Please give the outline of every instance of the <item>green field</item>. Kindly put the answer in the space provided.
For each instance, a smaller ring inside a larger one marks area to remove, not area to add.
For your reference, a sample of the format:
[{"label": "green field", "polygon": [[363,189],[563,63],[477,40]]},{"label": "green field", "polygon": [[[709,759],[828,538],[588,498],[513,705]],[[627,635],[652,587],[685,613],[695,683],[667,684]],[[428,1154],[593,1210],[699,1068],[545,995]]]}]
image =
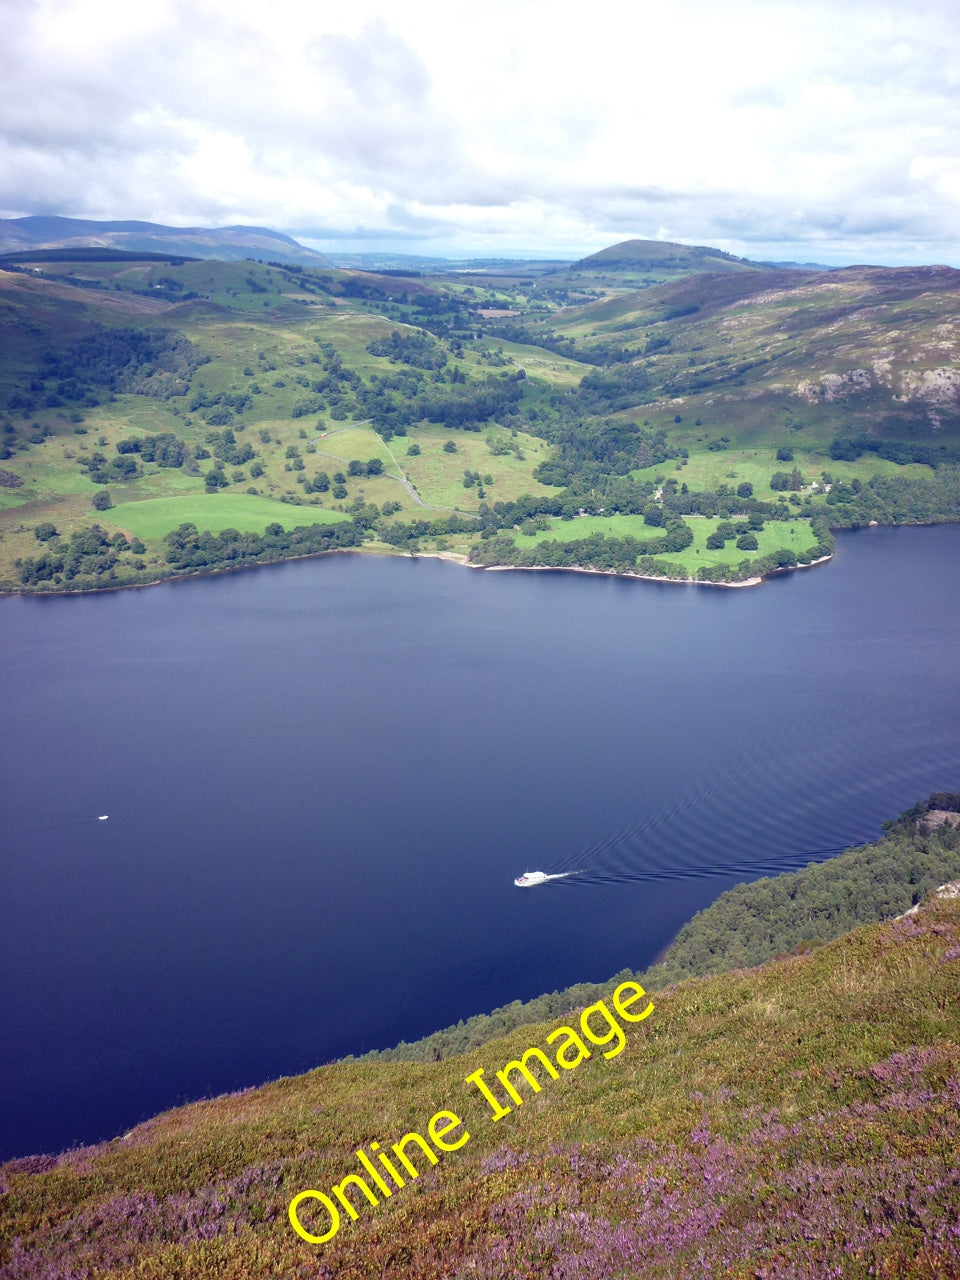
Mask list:
[{"label": "green field", "polygon": [[160,538],[183,523],[192,523],[201,531],[217,533],[228,527],[243,532],[263,534],[269,524],[278,523],[287,529],[314,524],[328,524],[350,519],[345,513],[313,506],[297,506],[263,497],[239,494],[200,494],[122,503],[105,513],[93,512],[89,513],[102,521],[115,525],[143,539]]},{"label": "green field", "polygon": [[[313,437],[318,457],[328,458],[335,464],[346,463],[352,460],[358,460],[365,463],[378,457],[384,464],[384,473],[396,477],[401,473],[391,449],[371,427],[358,424],[339,427],[332,422],[329,428]],[[340,470],[340,465],[333,465],[329,470]]]},{"label": "green field", "polygon": [[[406,439],[394,439],[389,446],[423,501],[440,508],[474,513],[483,501],[490,503],[515,499],[523,494],[551,493],[552,489],[532,479],[533,468],[550,454],[549,445],[543,440],[521,432],[515,439],[524,458],[518,459],[514,453],[494,454],[490,443],[499,439],[510,444],[515,443],[510,433],[501,427],[488,426],[481,432],[458,431],[432,425],[413,428]],[[484,497],[479,497],[478,486],[464,487],[463,481],[466,470],[493,477],[492,483],[484,484]],[[413,443],[421,448],[421,456],[409,456],[407,451]],[[445,452],[443,445],[452,439],[457,452]]]},{"label": "green field", "polygon": [[[816,544],[809,520],[770,521],[757,533],[758,549],[753,552],[736,549],[735,540],[728,541],[723,549],[707,550],[705,541],[721,522],[718,518],[688,517],[684,521],[694,534],[694,543],[684,551],[665,553],[664,558],[673,564],[682,565],[693,577],[698,569],[715,565],[736,565],[745,559],[753,559],[783,548],[799,553]],[[550,520],[550,529],[531,534],[515,534],[517,547],[526,548],[546,540],[568,542],[586,538],[595,533],[614,538],[632,536],[640,540],[658,537],[658,531],[646,524],[640,515],[618,515],[613,517],[583,516],[568,521],[560,519]]]},{"label": "green field", "polygon": [[783,548],[797,553],[814,546],[818,540],[811,530],[810,521],[803,519],[786,522],[770,521],[757,533],[758,549],[754,553],[737,549],[734,540],[728,541],[722,550],[706,550],[706,538],[715,530],[720,521],[712,518],[689,518],[685,521],[694,533],[694,545],[681,552],[668,554],[666,558],[674,563],[680,564],[693,575],[700,568],[718,564],[735,565],[746,559],[752,560]]},{"label": "green field", "polygon": [[766,501],[776,500],[785,495],[770,489],[770,477],[777,471],[790,473],[795,465],[801,472],[805,488],[814,482],[822,486],[824,473],[834,481],[850,481],[858,478],[863,484],[875,475],[931,476],[931,468],[920,464],[899,465],[868,452],[855,462],[835,461],[826,452],[795,447],[793,461],[778,461],[775,448],[743,448],[732,444],[728,450],[719,451],[691,448],[689,460],[672,461],[632,472],[636,479],[654,481],[669,477],[684,483],[693,491],[715,491],[719,484],[726,484],[733,492],[741,483],[748,482],[754,486],[754,496]]},{"label": "green field", "polygon": [[643,539],[657,536],[658,531],[645,523],[641,515],[615,515],[611,516],[581,516],[568,521],[558,518],[549,520],[549,529],[530,534],[516,533],[515,543],[522,548],[533,546],[545,540],[568,542],[585,538],[597,532],[606,537],[624,538],[628,536]]},{"label": "green field", "polygon": [[525,369],[529,377],[537,379],[544,379],[551,385],[576,387],[583,375],[590,372],[592,366],[562,356],[538,347],[506,341],[497,340],[486,345],[501,349],[504,356]]}]

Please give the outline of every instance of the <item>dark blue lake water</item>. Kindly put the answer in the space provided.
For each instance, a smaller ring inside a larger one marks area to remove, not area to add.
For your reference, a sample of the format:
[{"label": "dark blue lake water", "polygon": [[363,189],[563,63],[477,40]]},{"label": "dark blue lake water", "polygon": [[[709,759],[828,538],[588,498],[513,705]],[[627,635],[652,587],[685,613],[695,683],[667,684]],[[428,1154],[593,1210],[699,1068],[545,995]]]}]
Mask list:
[{"label": "dark blue lake water", "polygon": [[[876,837],[881,823],[935,789],[960,789],[960,526],[846,534],[831,565],[782,577],[754,590],[707,590],[560,573],[477,573],[433,560],[333,557],[95,597],[0,600],[3,830],[0,875],[2,1156],[107,1138],[175,1103],[301,1071],[331,1058],[418,1037],[478,1011],[650,962],[687,918],[727,887],[772,862]],[[520,871],[568,866],[585,874],[535,891],[512,887]],[[691,869],[744,868],[697,879]]]}]

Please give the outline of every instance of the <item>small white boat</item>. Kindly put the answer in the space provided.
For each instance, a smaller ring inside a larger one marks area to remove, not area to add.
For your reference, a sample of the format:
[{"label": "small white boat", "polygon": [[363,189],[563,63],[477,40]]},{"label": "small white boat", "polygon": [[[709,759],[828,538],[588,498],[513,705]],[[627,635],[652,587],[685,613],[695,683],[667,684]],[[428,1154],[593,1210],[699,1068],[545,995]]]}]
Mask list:
[{"label": "small white boat", "polygon": [[529,871],[525,872],[514,880],[515,886],[523,888],[539,886],[548,882],[561,879],[580,874],[579,869],[560,873],[545,873],[541,871]]},{"label": "small white boat", "polygon": [[100,821],[104,821],[108,820],[109,815],[105,814],[101,815],[98,815],[98,820]]}]

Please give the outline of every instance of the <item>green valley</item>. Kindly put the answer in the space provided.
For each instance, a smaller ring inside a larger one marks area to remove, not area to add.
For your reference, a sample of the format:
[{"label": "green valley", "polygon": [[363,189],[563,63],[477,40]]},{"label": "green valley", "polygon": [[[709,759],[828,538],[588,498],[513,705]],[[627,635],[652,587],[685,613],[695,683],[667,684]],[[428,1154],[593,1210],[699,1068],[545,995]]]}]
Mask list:
[{"label": "green valley", "polygon": [[[577,567],[715,582],[749,581],[830,555],[833,528],[960,519],[960,378],[956,358],[960,272],[947,268],[778,269],[702,248],[631,240],[573,265],[554,263],[525,275],[514,269],[382,274],[291,261],[218,261],[107,249],[24,250],[0,260],[0,583],[6,591],[82,590],[146,582],[220,566],[197,545],[187,566],[167,542],[183,527],[195,537],[342,525],[338,543],[363,551],[438,552],[478,565]],[[296,553],[276,545],[252,551],[234,540],[233,565]],[[88,535],[112,550],[79,563],[70,540]]]}]

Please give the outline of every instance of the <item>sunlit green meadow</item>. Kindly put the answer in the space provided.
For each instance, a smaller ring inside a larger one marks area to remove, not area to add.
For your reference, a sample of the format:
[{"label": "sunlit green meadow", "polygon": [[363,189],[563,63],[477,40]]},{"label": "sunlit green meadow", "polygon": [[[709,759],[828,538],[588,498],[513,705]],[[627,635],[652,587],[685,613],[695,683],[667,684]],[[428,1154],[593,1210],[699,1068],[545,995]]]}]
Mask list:
[{"label": "sunlit green meadow", "polygon": [[691,450],[688,460],[672,460],[630,473],[637,479],[655,481],[660,478],[686,483],[691,491],[715,491],[719,484],[726,484],[734,494],[739,485],[747,482],[753,485],[754,497],[768,502],[790,497],[788,492],[771,490],[769,481],[776,471],[790,473],[795,466],[800,470],[805,489],[815,482],[822,487],[825,472],[834,482],[860,479],[863,484],[875,475],[930,476],[932,468],[919,464],[899,465],[870,453],[853,462],[834,461],[825,452],[793,448],[793,460],[778,460],[774,448],[731,448],[721,451]]},{"label": "sunlit green meadow", "polygon": [[[556,491],[535,481],[532,474],[535,467],[549,455],[550,447],[544,440],[520,432],[515,438],[503,427],[489,426],[478,432],[457,431],[434,425],[421,425],[411,430],[406,438],[394,438],[390,445],[408,478],[424,501],[441,508],[475,512],[481,503],[513,500],[524,494],[552,493]],[[480,472],[481,477],[492,476],[492,483],[483,483],[484,497],[480,497],[477,485],[464,487],[464,471]],[[524,456],[519,460],[513,452],[495,455],[488,442],[497,440],[517,445]],[[420,456],[409,456],[410,444],[420,446]],[[457,452],[446,452],[443,446],[448,440],[453,442]]]},{"label": "sunlit green meadow", "polygon": [[[718,518],[686,517],[685,522],[694,535],[694,543],[684,551],[665,553],[664,558],[672,564],[682,565],[692,577],[701,568],[717,565],[736,565],[745,560],[751,560],[781,549],[787,549],[797,553],[812,547],[816,542],[809,520],[769,521],[755,534],[759,546],[755,552],[736,548],[736,539],[728,540],[723,549],[708,549],[705,542],[721,522]],[[517,533],[514,540],[519,548],[527,548],[546,540],[565,542],[580,540],[597,533],[610,538],[634,537],[641,541],[660,537],[660,531],[646,524],[640,515],[588,516],[568,520],[551,518],[548,529],[531,534]],[[736,524],[741,521],[727,521]]]},{"label": "sunlit green meadow", "polygon": [[350,518],[346,513],[315,506],[298,506],[259,496],[229,493],[201,494],[121,503],[106,513],[91,513],[143,539],[160,538],[183,523],[192,523],[201,531],[216,533],[228,528],[243,532],[263,534],[268,524],[277,523],[286,529],[318,523],[336,523]]}]

